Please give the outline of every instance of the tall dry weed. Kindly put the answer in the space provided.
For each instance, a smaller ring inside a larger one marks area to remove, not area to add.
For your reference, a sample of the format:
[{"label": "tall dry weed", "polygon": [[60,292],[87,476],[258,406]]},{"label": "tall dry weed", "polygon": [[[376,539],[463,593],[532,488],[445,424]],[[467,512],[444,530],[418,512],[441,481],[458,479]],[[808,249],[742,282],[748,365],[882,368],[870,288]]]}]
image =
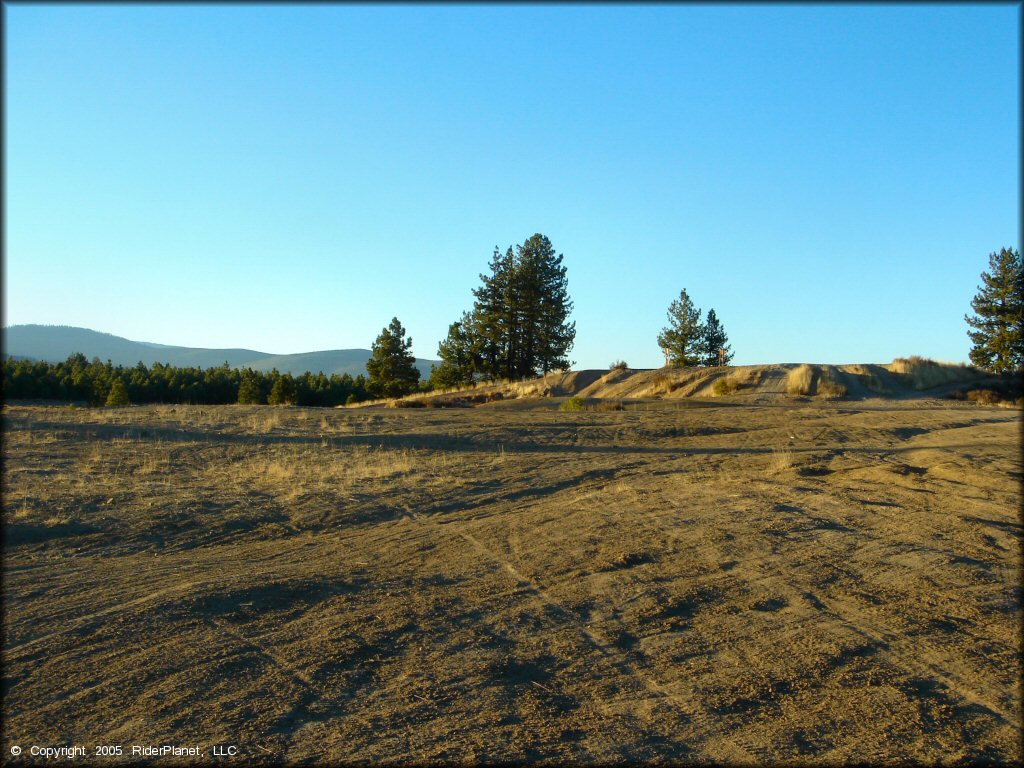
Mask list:
[{"label": "tall dry weed", "polygon": [[918,356],[912,356],[908,358],[895,358],[892,363],[885,367],[892,372],[906,377],[913,389],[920,391],[948,384],[969,381],[980,377],[977,369],[970,366],[954,363],[945,363]]},{"label": "tall dry weed", "polygon": [[815,373],[812,367],[807,364],[802,364],[788,372],[786,380],[786,390],[788,394],[795,395],[811,395],[815,377]]},{"label": "tall dry weed", "polygon": [[793,468],[794,464],[794,459],[792,451],[787,447],[780,448],[774,447],[766,470],[766,474],[773,475],[781,473]]}]

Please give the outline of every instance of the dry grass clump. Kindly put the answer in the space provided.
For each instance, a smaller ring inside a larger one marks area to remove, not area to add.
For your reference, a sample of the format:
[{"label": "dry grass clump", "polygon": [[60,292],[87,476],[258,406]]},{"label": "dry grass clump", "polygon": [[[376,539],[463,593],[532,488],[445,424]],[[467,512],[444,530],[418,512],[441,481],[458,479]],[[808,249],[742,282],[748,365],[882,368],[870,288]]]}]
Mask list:
[{"label": "dry grass clump", "polygon": [[780,448],[776,447],[772,449],[772,455],[765,473],[772,475],[787,471],[794,467],[794,460],[792,452],[788,447]]},{"label": "dry grass clump", "polygon": [[1024,395],[1021,395],[1020,388],[1000,388],[995,386],[990,388],[979,388],[968,390],[957,389],[949,395],[950,399],[966,401],[982,405],[993,405],[1006,408],[1024,408]]},{"label": "dry grass clump", "polygon": [[387,406],[389,408],[423,408],[427,404],[421,399],[400,399],[388,401]]},{"label": "dry grass clump", "polygon": [[658,371],[650,378],[648,384],[643,390],[636,393],[636,397],[655,397],[672,393],[686,386],[703,380],[712,374],[712,369],[705,368],[689,369],[670,369],[666,368]]},{"label": "dry grass clump", "polygon": [[891,372],[902,375],[907,376],[912,387],[916,390],[924,390],[948,384],[970,380],[978,377],[979,371],[974,367],[953,363],[944,363],[918,356],[912,356],[908,358],[895,358],[891,364],[884,366]]},{"label": "dry grass clump", "polygon": [[595,398],[583,398],[577,395],[569,398],[559,406],[559,410],[569,412],[592,411],[596,412],[619,411],[624,410],[624,406],[621,400],[614,400]]},{"label": "dry grass clump", "polygon": [[288,501],[308,493],[322,493],[346,490],[368,481],[381,481],[409,475],[422,469],[425,462],[407,449],[370,448],[360,446],[348,448],[319,449],[311,448],[287,448],[271,450],[248,450],[229,464],[212,466],[204,473],[208,481],[230,480],[239,491],[254,490]]},{"label": "dry grass clump", "polygon": [[859,364],[854,364],[844,367],[845,374],[856,376],[860,383],[868,389],[877,394],[890,394],[892,390],[890,386],[879,376],[878,372],[871,367]]},{"label": "dry grass clump", "polygon": [[830,366],[825,366],[817,383],[817,394],[821,395],[827,399],[837,398],[845,396],[848,391],[847,387],[838,381],[835,369]]},{"label": "dry grass clump", "polygon": [[802,364],[792,370],[787,374],[786,383],[786,390],[788,394],[795,395],[808,395],[812,393],[812,388],[815,382],[815,371],[810,365]]},{"label": "dry grass clump", "polygon": [[672,390],[673,379],[663,372],[658,372],[651,378],[648,393],[652,395],[662,394],[666,394]]},{"label": "dry grass clump", "polygon": [[732,394],[743,388],[754,387],[760,383],[763,376],[763,370],[752,367],[736,369],[726,376],[722,376],[715,380],[712,389],[713,395],[720,396]]},{"label": "dry grass clump", "polygon": [[510,385],[509,389],[511,394],[516,397],[546,397],[550,395],[550,389],[547,385],[537,381],[520,382]]},{"label": "dry grass clump", "polygon": [[788,372],[786,380],[786,390],[789,395],[820,395],[827,399],[842,397],[846,395],[848,391],[846,386],[839,381],[839,372],[832,366],[824,366],[820,368],[806,364],[802,364]]}]

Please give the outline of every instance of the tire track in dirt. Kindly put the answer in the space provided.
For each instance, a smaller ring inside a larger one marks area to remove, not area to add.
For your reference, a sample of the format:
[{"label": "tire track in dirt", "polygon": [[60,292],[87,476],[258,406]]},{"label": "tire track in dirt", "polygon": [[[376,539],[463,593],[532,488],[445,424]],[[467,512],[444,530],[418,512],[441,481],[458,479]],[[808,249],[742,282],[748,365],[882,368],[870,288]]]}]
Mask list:
[{"label": "tire track in dirt", "polygon": [[185,590],[195,586],[216,583],[216,580],[204,581],[187,581],[168,586],[134,599],[117,603],[104,609],[69,620],[65,619],[60,622],[62,626],[58,629],[37,636],[5,648],[5,653],[9,654],[29,649],[45,641],[76,631],[90,622],[103,617],[151,602],[165,595]]},{"label": "tire track in dirt", "polygon": [[[966,700],[989,711],[1004,723],[1022,732],[1018,718],[989,695],[992,691],[980,692],[942,670],[956,668],[958,660],[931,640],[919,636],[909,637],[876,618],[870,618],[851,601],[839,602],[833,599],[824,599],[810,590],[814,580],[804,580],[808,590],[801,592],[800,587],[794,587],[792,581],[767,572],[756,562],[747,562],[745,570],[756,573],[756,578],[748,579],[736,574],[750,584],[767,584],[785,594],[804,597],[811,595],[820,618],[823,613],[832,623],[858,635],[885,649],[896,665],[910,670],[919,675],[939,680]],[[820,537],[816,543],[820,547],[830,550],[833,564],[840,563],[849,554],[827,541],[827,537]],[[838,565],[833,566],[844,571],[849,578],[854,579],[856,574]],[[924,659],[933,659],[937,663],[930,663]]]},{"label": "tire track in dirt", "polygon": [[[60,627],[4,648],[7,653],[35,646],[48,638],[54,638],[77,630],[91,621],[149,603],[163,597],[195,587],[227,586],[243,577],[247,579],[268,575],[281,576],[290,572],[292,576],[307,576],[302,556],[307,548],[328,546],[325,542],[308,536],[285,549],[280,549],[280,542],[267,542],[266,551],[258,554],[247,552],[243,562],[246,569],[243,574],[236,573],[224,575],[226,566],[235,565],[234,561],[228,561],[197,557],[191,549],[187,560],[179,559],[163,564],[144,563],[148,581],[190,573],[203,569],[216,571],[219,575],[211,578],[180,581],[131,599],[123,599],[97,611],[90,611],[75,617],[67,617],[68,608],[80,608],[88,610],[95,602],[94,593],[88,591],[78,602],[63,601],[62,612],[33,617],[32,624],[52,624]],[[332,534],[331,546],[361,538],[360,534],[345,535]],[[5,565],[4,574],[8,589],[12,587],[10,567]],[[5,629],[9,632],[11,628],[11,607],[6,605],[7,621]],[[111,573],[119,577],[123,576],[124,570],[123,564],[116,564],[121,567],[111,569]],[[247,570],[252,567],[273,565],[275,570]],[[275,562],[283,558],[292,558],[285,563]],[[128,563],[129,568],[138,567],[133,563]],[[22,572],[18,576],[27,577],[28,573]],[[168,553],[177,556],[180,552]],[[110,577],[105,573],[104,580]]]},{"label": "tire track in dirt", "polygon": [[[961,660],[932,641],[919,636],[909,637],[875,618],[871,618],[849,601],[824,600],[813,592],[814,579],[812,574],[802,580],[806,590],[794,585],[792,576],[787,578],[768,572],[753,559],[744,561],[744,568],[723,573],[695,577],[694,581],[704,584],[741,580],[754,593],[766,587],[788,597],[791,608],[809,601],[816,610],[810,614],[806,611],[789,623],[792,628],[807,622],[808,617],[813,617],[819,628],[833,631],[836,635],[851,634],[864,639],[885,650],[896,667],[908,670],[926,679],[937,680],[966,701],[987,711],[1002,724],[1012,726],[1019,736],[1022,732],[1017,713],[1010,711],[998,701],[998,689],[978,690],[960,678],[944,671],[962,666]],[[830,562],[854,584],[861,576],[840,565],[850,553],[823,535],[815,540],[816,547],[828,550]],[[655,531],[691,549],[694,542],[680,533],[670,520],[665,519],[671,512],[665,511],[648,517]],[[869,535],[867,545],[858,550],[863,557],[868,550],[880,550],[885,544],[884,540]],[[713,559],[713,549],[702,547],[709,564]],[[744,743],[733,733],[732,742]],[[897,519],[895,515],[885,514],[886,518]],[[828,501],[839,504],[837,500],[827,497]]]},{"label": "tire track in dirt", "polygon": [[[700,744],[711,758],[734,764],[758,762],[757,751],[752,748],[743,748],[722,736],[720,723],[715,723],[707,711],[697,706],[695,696],[689,701],[682,700],[651,677],[636,669],[616,646],[595,634],[569,609],[564,606],[536,581],[520,572],[511,562],[489,549],[470,533],[456,529],[455,533],[488,559],[508,573],[520,586],[547,607],[563,618],[564,625],[572,627],[577,632],[622,675],[639,683],[649,694],[666,702],[685,717],[686,721],[697,726]],[[437,523],[406,508],[404,512],[413,521],[437,529]],[[707,744],[712,739],[716,740],[718,744],[709,748]]]},{"label": "tire track in dirt", "polygon": [[206,617],[205,622],[210,628],[233,639],[238,643],[264,658],[281,671],[294,682],[307,691],[321,698],[312,680],[286,660],[255,638],[249,638],[237,630],[230,627],[225,622]]}]

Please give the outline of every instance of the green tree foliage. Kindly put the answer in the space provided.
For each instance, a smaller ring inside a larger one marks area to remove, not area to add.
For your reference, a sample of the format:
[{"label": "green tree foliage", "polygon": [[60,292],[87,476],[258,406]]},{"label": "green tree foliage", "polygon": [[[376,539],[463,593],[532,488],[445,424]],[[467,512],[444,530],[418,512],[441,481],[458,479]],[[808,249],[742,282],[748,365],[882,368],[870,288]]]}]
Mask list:
[{"label": "green tree foliage", "polygon": [[472,318],[468,313],[464,313],[462,320],[451,324],[447,336],[439,345],[438,353],[441,360],[440,366],[431,367],[430,386],[434,389],[444,389],[468,386],[473,383],[476,364],[470,331],[468,329],[472,327]]},{"label": "green tree foliage", "polygon": [[518,354],[514,368],[516,377],[527,377],[567,368],[569,364],[567,354],[573,344],[576,324],[567,322],[573,304],[568,296],[566,269],[562,264],[563,256],[556,253],[547,237],[536,233],[517,249],[517,258],[514,284],[519,288],[515,297],[519,334]]},{"label": "green tree foliage", "polygon": [[105,406],[126,406],[130,404],[128,391],[124,382],[119,378],[115,378],[112,383],[111,387],[105,402]]},{"label": "green tree foliage", "polygon": [[241,379],[239,384],[237,402],[240,404],[263,404],[265,400],[260,383],[258,378],[250,368],[242,372]]},{"label": "green tree foliage", "polygon": [[[734,355],[728,343],[728,337],[716,314],[714,309],[709,309],[705,323],[703,324],[700,344],[701,364],[707,366],[727,365]],[[725,354],[719,355],[722,350]]]},{"label": "green tree foliage", "polygon": [[967,332],[973,344],[969,357],[973,364],[996,373],[1016,372],[1024,369],[1024,268],[1019,252],[1008,248],[1003,248],[997,253],[993,252],[989,257],[990,272],[981,272],[982,283],[971,303],[974,315],[965,315],[965,320],[972,329]]},{"label": "green tree foliage", "polygon": [[273,382],[270,393],[267,399],[268,404],[273,405],[291,405],[296,403],[297,395],[297,389],[295,379],[290,373],[280,374],[275,370],[271,373],[276,376]]},{"label": "green tree foliage", "polygon": [[516,379],[528,378],[553,370],[565,369],[571,364],[567,356],[574,342],[576,324],[567,320],[574,306],[569,298],[566,271],[562,255],[556,253],[549,239],[538,232],[514,249],[510,246],[503,254],[496,246],[489,266],[490,274],[480,274],[481,285],[473,290],[473,309],[450,327],[448,336],[438,349],[442,362],[431,379],[438,386],[465,386],[480,377]]},{"label": "green tree foliage", "polygon": [[659,345],[666,354],[667,364],[676,367],[694,366],[702,362],[704,331],[701,321],[701,310],[695,306],[684,288],[677,299],[671,302],[667,314],[669,324],[659,334],[657,340]]},{"label": "green tree foliage", "polygon": [[372,394],[379,398],[388,397],[401,397],[414,391],[419,381],[420,372],[415,366],[415,358],[411,351],[412,339],[405,336],[406,332],[396,316],[376,339],[371,349],[371,357],[366,364],[369,377],[367,387]]},{"label": "green tree foliage", "polygon": [[515,257],[511,245],[503,255],[496,246],[490,265],[490,275],[480,274],[481,286],[472,291],[475,299],[472,312],[468,318],[464,313],[463,326],[468,335],[469,345],[474,361],[470,369],[471,373],[479,372],[486,376],[511,378],[517,340],[515,268]]},{"label": "green tree foliage", "polygon": [[[123,382],[131,403],[171,403],[228,404],[240,401],[243,379],[251,379],[260,395],[256,402],[265,402],[275,382],[282,374],[233,369],[225,365],[204,370],[200,368],[176,368],[158,363],[149,368],[142,363],[130,368],[116,367],[93,358],[91,362],[76,352],[65,361],[57,363],[6,358],[2,361],[3,399],[40,399],[79,402],[100,406],[105,404],[115,380]],[[307,406],[337,406],[347,401],[358,402],[369,398],[365,376],[312,374],[308,372],[292,379],[294,390],[291,402]]]}]

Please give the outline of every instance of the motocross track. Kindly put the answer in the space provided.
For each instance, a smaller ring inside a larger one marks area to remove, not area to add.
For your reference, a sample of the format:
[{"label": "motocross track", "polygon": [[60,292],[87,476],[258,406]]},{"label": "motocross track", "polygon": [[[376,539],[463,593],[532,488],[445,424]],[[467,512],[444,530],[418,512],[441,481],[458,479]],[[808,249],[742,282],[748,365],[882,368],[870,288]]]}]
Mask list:
[{"label": "motocross track", "polygon": [[[235,746],[248,762],[498,761],[804,763],[1014,761],[1021,752],[1021,411],[915,395],[834,399],[785,396],[766,371],[748,394],[713,398],[630,399],[627,374],[562,379],[556,396],[508,398],[470,408],[317,409],[250,406],[139,406],[117,409],[8,404],[3,409],[4,756],[12,765],[11,745],[194,744]],[[562,395],[619,382],[624,410],[559,411]]]}]

